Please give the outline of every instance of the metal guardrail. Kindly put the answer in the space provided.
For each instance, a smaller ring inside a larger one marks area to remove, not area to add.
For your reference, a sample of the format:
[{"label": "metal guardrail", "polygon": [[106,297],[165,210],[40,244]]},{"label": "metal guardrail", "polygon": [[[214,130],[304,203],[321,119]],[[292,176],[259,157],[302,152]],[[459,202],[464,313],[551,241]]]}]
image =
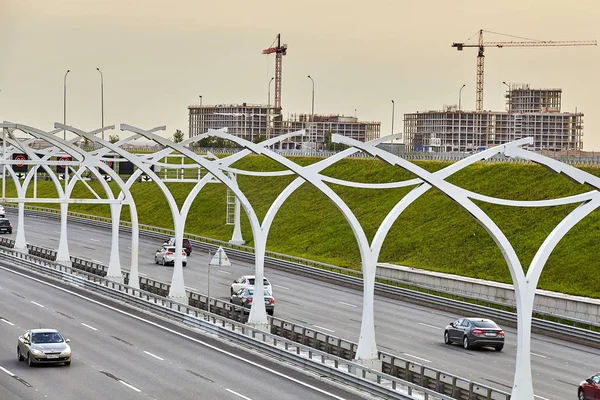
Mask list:
[{"label": "metal guardrail", "polygon": [[[516,326],[516,315],[514,306],[455,293],[441,289],[417,285],[384,277],[376,277],[375,289],[377,294],[445,310],[449,309],[462,313],[467,312],[473,315],[480,315],[496,319],[512,326]],[[362,272],[329,264],[269,251],[266,251],[265,265],[301,275],[358,289],[362,289]],[[536,332],[595,347],[600,348],[600,325],[589,321],[580,320],[562,315],[539,310],[535,310],[531,328]],[[194,246],[204,251],[214,251],[220,246],[226,247],[229,258],[254,263],[253,247],[236,245],[227,242],[191,234],[185,234]],[[85,214],[69,212],[69,221],[106,228],[111,228],[111,219]],[[174,236],[174,230],[146,225],[140,225],[140,235],[164,241],[165,236]],[[60,217],[60,210],[33,206],[26,206],[29,215]],[[123,220],[121,230],[131,232],[131,224]]]},{"label": "metal guardrail", "polygon": [[[452,396],[456,399],[473,400],[510,400],[510,394],[421,364],[388,353],[378,352],[379,358],[382,363],[382,372],[445,395]],[[353,360],[356,353],[357,344],[353,342],[343,339],[275,317],[269,317],[271,333],[347,360]],[[228,319],[242,323],[247,322],[248,310],[225,301],[207,296],[187,290],[188,305],[203,310],[208,310],[212,313]],[[72,271],[77,270],[99,277],[106,277],[107,266],[91,261],[71,256],[72,266]],[[170,289],[170,284],[145,277],[139,277],[139,289],[164,298],[168,296]],[[123,271],[125,285],[129,282],[129,272]],[[6,245],[11,246],[11,240],[5,240]]]},{"label": "metal guardrail", "polygon": [[45,275],[49,275],[66,283],[75,285],[145,309],[150,309],[152,312],[201,329],[247,347],[251,347],[270,354],[270,359],[277,359],[294,364],[310,371],[330,376],[360,391],[376,397],[409,400],[420,398],[427,400],[453,400],[450,397],[351,361],[287,339],[272,333],[256,329],[213,313],[209,313],[192,306],[186,305],[146,291],[103,278],[95,274],[80,272],[74,275],[73,267],[62,265],[43,258],[5,249],[0,249],[0,259],[10,265],[31,270]]}]

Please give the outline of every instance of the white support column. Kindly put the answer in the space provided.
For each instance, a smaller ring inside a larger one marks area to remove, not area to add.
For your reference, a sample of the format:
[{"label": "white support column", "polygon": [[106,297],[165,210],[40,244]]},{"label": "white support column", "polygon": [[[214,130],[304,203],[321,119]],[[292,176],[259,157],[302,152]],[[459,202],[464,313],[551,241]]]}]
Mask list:
[{"label": "white support column", "polygon": [[[243,239],[241,231],[241,225],[240,223],[241,219],[240,215],[241,209],[239,200],[237,196],[235,197],[234,214],[234,229],[232,237],[229,243],[238,245],[242,245],[246,242]],[[232,180],[232,181],[236,182],[236,175],[232,173],[228,174]]]},{"label": "white support column", "polygon": [[110,257],[107,274],[107,278],[121,283],[125,282],[122,274],[120,262],[119,239],[120,217],[122,206],[121,204],[110,203],[111,214],[112,230]]},{"label": "white support column", "polygon": [[128,285],[134,288],[139,289],[139,267],[138,263],[139,241],[139,227],[137,214],[137,210],[134,201],[132,200],[129,205],[130,209],[130,213],[132,226],[131,259],[131,263],[129,279]]},{"label": "white support column", "polygon": [[253,302],[256,306],[251,307],[247,324],[257,329],[269,331],[269,325],[265,306],[264,305],[264,287],[263,283],[264,277],[264,260],[266,248],[266,236],[262,229],[254,234],[255,250],[255,280]]},{"label": "white support column", "polygon": [[25,210],[25,204],[21,202],[18,205],[18,217],[17,219],[18,223],[18,227],[16,235],[14,249],[23,253],[28,253],[28,250],[26,242],[25,229],[25,220],[24,216]]},{"label": "white support column", "polygon": [[532,382],[531,359],[531,321],[533,310],[533,306],[537,280],[536,279],[533,285],[526,283],[523,288],[519,285],[515,284],[515,294],[517,306],[517,350],[513,388],[511,395],[511,399],[518,400],[523,400],[534,399],[534,395]]},{"label": "white support column", "polygon": [[175,258],[173,272],[169,295],[168,297],[174,300],[187,303],[187,296],[185,288],[183,273],[182,259],[184,226],[184,218],[178,213],[173,213],[175,237],[176,238],[175,245]]},{"label": "white support column", "polygon": [[381,371],[382,363],[379,359],[375,335],[374,308],[374,287],[376,267],[377,261],[370,250],[366,250],[362,268],[363,274],[363,305],[360,334],[357,350],[355,357],[355,361],[370,368]]},{"label": "white support column", "polygon": [[61,224],[59,243],[56,262],[70,265],[71,263],[68,244],[67,224],[68,212],[68,203],[60,203],[61,215]]}]

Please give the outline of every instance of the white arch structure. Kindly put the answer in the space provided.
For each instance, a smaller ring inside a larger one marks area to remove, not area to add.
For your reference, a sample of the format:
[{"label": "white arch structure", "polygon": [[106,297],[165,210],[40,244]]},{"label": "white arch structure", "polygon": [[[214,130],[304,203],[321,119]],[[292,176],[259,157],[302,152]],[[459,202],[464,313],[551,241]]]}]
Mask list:
[{"label": "white arch structure", "polygon": [[[434,173],[429,172],[397,156],[375,147],[378,143],[388,141],[390,136],[366,143],[335,134],[331,136],[334,142],[346,144],[351,148],[304,168],[265,147],[302,132],[295,132],[256,144],[221,131],[210,131],[178,145],[153,133],[161,128],[143,130],[122,123],[121,128],[152,140],[166,148],[147,159],[154,163],[173,151],[178,151],[211,173],[200,179],[179,211],[170,192],[146,162],[118,147],[131,137],[114,145],[93,135],[101,130],[86,132],[56,123],[56,131],[48,133],[22,125],[4,123],[0,127],[20,130],[45,140],[72,155],[78,161],[62,162],[48,160],[54,153],[50,149],[41,160],[32,152],[28,165],[37,163],[48,171],[60,194],[61,211],[65,214],[68,202],[82,202],[87,199],[68,199],[67,193],[71,193],[73,182],[68,186],[71,190],[60,192],[60,181],[47,166],[60,164],[81,165],[75,176],[81,178],[81,169],[88,168],[99,178],[106,190],[108,186],[95,168],[101,168],[118,183],[122,191],[116,200],[108,187],[109,200],[103,201],[118,210],[129,201],[134,209],[133,199],[128,189],[140,173],[145,173],[154,179],[168,199],[174,219],[179,270],[174,269],[170,297],[185,297],[181,261],[182,239],[186,216],[195,196],[213,176],[233,191],[248,215],[254,236],[256,263],[256,278],[260,283],[264,275],[264,257],[269,230],[278,210],[291,194],[305,182],[309,182],[333,201],[351,226],[359,247],[363,268],[363,311],[360,336],[356,359],[364,363],[376,363],[378,358],[374,325],[374,284],[376,264],[385,239],[394,222],[404,210],[430,188],[435,187],[471,214],[485,229],[500,249],[509,268],[515,289],[517,304],[517,355],[512,397],[521,400],[533,398],[530,352],[531,320],[535,292],[543,267],[555,247],[571,228],[600,206],[600,179],[583,171],[518,147],[529,143],[531,139],[522,139],[475,154]],[[525,159],[540,164],[565,175],[579,183],[591,186],[594,190],[583,194],[556,199],[537,201],[515,201],[486,196],[463,189],[444,180],[452,174],[475,162],[487,159],[497,154]],[[522,207],[544,207],[579,203],[551,232],[538,250],[525,274],[514,249],[498,226],[472,200],[500,205]],[[330,183],[361,188],[386,188],[416,186],[395,205],[382,222],[370,244],[356,217],[336,193],[324,183]],[[399,182],[380,184],[364,184],[327,177],[320,174],[323,169],[357,151],[362,151],[413,173],[417,178]],[[251,205],[239,189],[235,180],[226,174],[241,174],[263,176],[297,175],[271,205],[261,225]],[[197,155],[183,146],[207,136],[215,136],[236,142],[246,149],[229,157],[212,161]],[[230,168],[231,164],[251,152],[263,155],[286,167],[288,171],[266,172],[253,172]],[[138,167],[136,178],[123,182],[116,173],[102,163],[99,158],[112,150]],[[64,129],[105,146],[92,156],[70,143],[55,137],[55,133]],[[263,307],[251,307],[249,323],[257,325],[267,324],[262,291],[256,290],[256,302]],[[19,186],[15,171],[9,170],[21,195],[16,200],[19,204],[19,224],[22,220],[21,206],[27,199],[21,199],[36,167],[29,172],[24,184]],[[15,141],[8,141],[11,145],[24,151],[29,150]],[[120,271],[120,266],[117,260],[114,269]],[[15,164],[3,159],[4,164]],[[136,245],[136,272],[137,277],[137,249]],[[16,238],[24,243],[24,232],[22,238]],[[61,219],[61,242],[63,229]]]},{"label": "white arch structure", "polygon": [[[61,207],[61,227],[59,243],[57,251],[57,262],[70,263],[67,233],[67,215],[69,203],[109,204],[112,211],[115,206],[125,204],[130,205],[131,219],[137,223],[137,214],[133,198],[118,174],[101,161],[101,157],[87,152],[73,144],[74,140],[68,141],[61,139],[55,135],[60,129],[51,132],[47,132],[21,124],[3,123],[0,127],[8,129],[12,131],[19,130],[38,139],[44,140],[53,146],[48,149],[34,150],[16,141],[7,140],[16,148],[28,155],[29,160],[21,163],[34,165],[21,185],[13,169],[7,169],[13,178],[18,194],[17,199],[6,199],[10,201],[16,201],[19,205],[18,219],[20,227],[14,245],[22,251],[26,250],[24,219],[24,202],[38,202],[59,203]],[[26,192],[29,184],[40,166],[46,171],[53,182],[58,193],[60,199],[26,199]],[[97,177],[106,194],[107,199],[102,199],[82,178],[81,173],[87,169]],[[77,181],[81,181],[97,199],[72,199],[71,194]],[[118,249],[112,249],[111,254],[111,261],[116,257],[117,263],[110,263],[107,275],[110,279],[123,280],[118,259]],[[123,198],[116,199],[111,189],[98,170],[101,170],[112,178],[119,186],[124,194]],[[65,186],[64,190],[55,173],[48,167],[49,165],[65,165]],[[57,149],[69,155],[73,161],[50,161],[50,157],[59,155]],[[74,174],[74,179],[68,180],[68,170],[71,165],[80,167]],[[132,259],[137,257],[137,243],[132,249]],[[12,161],[3,160],[3,164],[16,164]],[[103,130],[99,129],[89,133],[93,135]],[[38,157],[36,153],[44,154],[42,158]],[[111,130],[115,126],[103,128]],[[30,144],[29,140],[23,144]],[[115,232],[113,224],[113,237]],[[118,224],[116,231],[118,237]],[[136,280],[135,285],[140,285]]]},{"label": "white arch structure", "polygon": [[[541,272],[548,258],[561,239],[580,221],[600,206],[600,179],[592,175],[549,158],[517,147],[526,143],[527,139],[499,146],[489,150],[502,150],[506,156],[523,158],[543,165],[555,171],[566,175],[578,183],[591,185],[595,190],[579,195],[559,199],[540,201],[512,201],[479,195],[458,187],[445,181],[443,174],[429,172],[399,157],[368,144],[335,134],[332,137],[332,141],[352,146],[376,157],[391,165],[396,165],[411,172],[423,180],[423,192],[433,186],[449,197],[472,215],[491,236],[500,249],[509,267],[513,282],[517,304],[517,318],[518,322],[516,366],[513,385],[512,398],[519,400],[534,399],[532,380],[530,352],[531,334],[531,322],[535,293]],[[496,204],[523,207],[543,207],[570,204],[580,204],[567,215],[553,230],[547,237],[536,253],[526,274],[512,246],[498,226],[471,200],[474,199]]]}]

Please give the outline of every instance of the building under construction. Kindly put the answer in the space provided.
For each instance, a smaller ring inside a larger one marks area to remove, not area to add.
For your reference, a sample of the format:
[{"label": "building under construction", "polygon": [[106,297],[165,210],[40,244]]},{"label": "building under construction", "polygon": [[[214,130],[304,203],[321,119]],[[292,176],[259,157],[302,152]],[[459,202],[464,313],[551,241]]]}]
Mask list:
[{"label": "building under construction", "polygon": [[518,139],[528,137],[533,137],[533,144],[526,148],[534,151],[549,150],[554,151],[583,149],[583,113],[561,112],[561,89],[531,89],[528,84],[510,85],[506,96],[507,112],[481,111],[463,111],[454,106],[445,107],[444,111],[434,111],[420,112],[404,115],[404,141],[407,151],[448,152],[468,152],[482,150]]},{"label": "building under construction", "polygon": [[276,145],[274,148],[312,151],[324,149],[329,134],[339,134],[363,142],[379,138],[381,122],[359,121],[357,117],[350,117],[338,115],[326,115],[292,114],[285,120],[281,114],[281,108],[274,108],[267,105],[258,105],[246,103],[240,104],[196,105],[188,106],[189,114],[189,133],[190,137],[198,135],[210,129],[228,128],[228,133],[254,142],[261,139],[274,137],[290,132],[306,129],[306,134],[302,137],[295,137]]}]

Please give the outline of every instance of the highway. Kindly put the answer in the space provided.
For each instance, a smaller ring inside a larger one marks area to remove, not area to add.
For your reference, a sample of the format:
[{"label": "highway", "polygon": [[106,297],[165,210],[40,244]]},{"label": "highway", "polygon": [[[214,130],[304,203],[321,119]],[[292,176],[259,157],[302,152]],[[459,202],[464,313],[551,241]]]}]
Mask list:
[{"label": "highway", "polygon": [[[0,338],[0,394],[1,400],[50,399],[72,400],[137,399],[144,398],[160,400],[235,399],[358,399],[359,397],[328,385],[302,373],[274,363],[241,349],[227,345],[198,333],[90,294],[77,295],[72,289],[59,289],[55,283],[48,284],[39,279],[30,279],[25,274],[12,272],[0,266]],[[72,366],[46,365],[29,368],[26,362],[18,362],[16,355],[16,338],[26,330],[39,327],[57,327],[71,342],[73,357]]]},{"label": "highway", "polygon": [[[512,387],[516,348],[516,329],[505,326],[506,342],[503,352],[496,352],[492,349],[463,350],[459,345],[445,345],[442,338],[444,325],[461,316],[397,300],[378,297],[375,302],[377,343],[380,350],[493,387],[510,392]],[[362,292],[333,285],[277,270],[266,269],[266,276],[271,280],[276,301],[275,316],[343,338],[358,342],[362,303]],[[595,372],[600,350],[540,335],[534,334],[532,338],[532,369],[536,399],[562,400],[576,397],[577,384]],[[71,254],[88,258],[107,264],[109,259],[110,230],[69,223],[69,246]],[[253,274],[253,266],[233,259],[231,267],[211,267],[210,294],[228,300],[230,283],[240,274]],[[59,221],[51,219],[25,217],[26,235],[29,243],[57,249]],[[186,287],[207,293],[208,255],[195,248],[184,271]],[[172,268],[153,264],[154,251],[163,243],[140,238],[140,273],[166,282],[171,280]],[[121,235],[121,263],[123,268],[129,269],[130,235]],[[14,227],[17,216],[9,214]]]}]

